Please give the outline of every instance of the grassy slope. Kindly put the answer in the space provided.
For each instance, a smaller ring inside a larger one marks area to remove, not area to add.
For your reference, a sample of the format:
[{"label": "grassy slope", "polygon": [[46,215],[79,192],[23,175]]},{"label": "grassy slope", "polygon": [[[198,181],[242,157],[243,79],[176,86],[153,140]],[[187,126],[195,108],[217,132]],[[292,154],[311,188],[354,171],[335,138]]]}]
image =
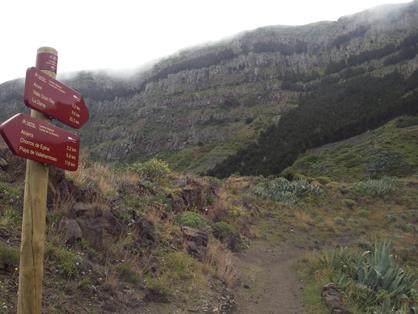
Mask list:
[{"label": "grassy slope", "polygon": [[[331,248],[338,244],[346,245],[355,248],[370,249],[374,240],[386,240],[392,242],[394,252],[398,257],[398,261],[412,273],[418,274],[418,258],[416,254],[418,229],[418,176],[418,117],[400,117],[377,129],[349,139],[311,150],[303,155],[290,167],[282,173],[287,176],[307,177],[311,180],[316,181],[324,188],[326,196],[317,201],[299,205],[295,210],[295,222],[299,229],[306,231],[301,235],[321,239],[332,239],[326,247]],[[308,253],[299,266],[300,277],[305,281],[304,297],[311,313],[323,313],[327,311],[321,306],[319,290],[322,286],[330,281],[330,275],[318,262],[319,253]],[[381,176],[400,176],[396,183],[390,191],[374,196],[357,187],[360,180],[366,180],[370,175]],[[354,313],[363,313],[351,299],[345,299],[349,307]],[[381,171],[376,171],[376,164]]]},{"label": "grassy slope", "polygon": [[[229,247],[243,245],[247,237],[251,236],[248,230],[250,212],[241,202],[235,203],[239,196],[232,195],[222,181],[163,172],[156,178],[140,178],[137,173],[124,169],[116,170],[104,165],[85,161],[76,173],[66,175],[66,179],[60,179],[49,199],[45,259],[44,302],[47,313],[71,313],[75,311],[86,313],[135,313],[140,312],[161,313],[186,312],[188,308],[201,312],[203,307],[222,307],[221,296],[226,300],[226,286],[236,283],[236,276]],[[14,313],[16,308],[22,199],[22,181],[0,169],[0,304],[2,313]],[[188,254],[188,243],[181,231],[181,225],[208,229],[209,241],[207,248],[198,247],[199,253]],[[82,239],[65,244],[65,229],[61,225],[68,219],[72,219],[85,226]],[[87,204],[87,211],[75,216],[72,210],[77,200]],[[189,203],[178,206],[174,211],[173,199],[181,203],[183,195]],[[179,219],[180,212],[190,214],[187,218]],[[220,221],[224,223],[220,227],[214,223]],[[18,168],[23,171],[23,162]],[[9,162],[17,159],[10,157]]]},{"label": "grassy slope", "polygon": [[390,122],[379,128],[346,140],[330,144],[314,149],[308,151],[304,154],[290,167],[286,169],[283,173],[300,173],[307,176],[320,177],[326,176],[333,180],[352,182],[373,175],[378,170],[386,175],[391,175],[400,176],[417,173],[418,169],[418,117],[401,117]]}]

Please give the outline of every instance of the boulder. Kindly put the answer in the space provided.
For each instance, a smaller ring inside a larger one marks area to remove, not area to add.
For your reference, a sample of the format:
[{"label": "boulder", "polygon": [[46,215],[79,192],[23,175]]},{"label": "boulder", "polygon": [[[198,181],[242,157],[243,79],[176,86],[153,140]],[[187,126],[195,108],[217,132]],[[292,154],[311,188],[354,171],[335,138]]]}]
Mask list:
[{"label": "boulder", "polygon": [[83,234],[81,229],[77,221],[73,219],[71,219],[63,218],[60,222],[59,226],[59,230],[64,233],[64,240],[66,244],[70,244],[73,243],[78,240],[82,239]]},{"label": "boulder", "polygon": [[81,202],[78,202],[72,207],[71,212],[72,216],[77,217],[83,216],[91,207],[91,206],[92,205]]},{"label": "boulder", "polygon": [[188,241],[193,242],[197,245],[200,246],[207,247],[209,237],[207,232],[197,229],[189,227],[183,227],[181,228],[184,238]]},{"label": "boulder", "polygon": [[182,198],[186,207],[189,208],[193,208],[193,207],[198,209],[201,210],[206,206],[206,202],[203,191],[203,187],[199,184],[195,183],[195,184],[187,186],[182,190]]},{"label": "boulder", "polygon": [[171,208],[171,210],[175,213],[179,213],[185,210],[185,205],[183,199],[180,197],[174,196],[176,195],[169,194],[167,197],[169,201]]},{"label": "boulder", "polygon": [[134,225],[135,227],[137,238],[137,242],[140,247],[150,248],[155,246],[156,242],[156,238],[154,225],[149,221],[146,219],[142,217],[136,221]]},{"label": "boulder", "polygon": [[94,248],[98,249],[102,249],[104,246],[106,236],[105,231],[109,226],[107,220],[102,217],[91,217],[83,219],[77,219],[78,224],[81,228],[83,234],[83,238],[87,240]]},{"label": "boulder", "polygon": [[346,309],[343,304],[342,299],[342,294],[340,290],[336,284],[334,283],[327,283],[321,290],[321,297],[324,304],[330,309],[332,314],[351,314],[351,312]]},{"label": "boulder", "polygon": [[193,256],[199,260],[203,260],[206,254],[209,237],[208,233],[194,228],[186,227],[182,227],[183,236],[186,241],[187,245],[187,250],[190,255]]}]

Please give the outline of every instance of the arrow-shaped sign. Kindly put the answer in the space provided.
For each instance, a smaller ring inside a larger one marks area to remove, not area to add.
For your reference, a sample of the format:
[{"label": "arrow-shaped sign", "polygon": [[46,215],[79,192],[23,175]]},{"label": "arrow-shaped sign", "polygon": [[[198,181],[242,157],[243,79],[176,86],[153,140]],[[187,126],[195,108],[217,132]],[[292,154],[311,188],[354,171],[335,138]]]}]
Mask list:
[{"label": "arrow-shaped sign", "polygon": [[11,150],[15,155],[40,162],[50,164],[67,170],[74,171],[78,169],[79,147],[80,141],[79,136],[58,127],[48,122],[39,120],[28,115],[19,113],[0,125],[0,133]]},{"label": "arrow-shaped sign", "polygon": [[48,76],[38,69],[33,67],[27,70],[26,75],[24,95],[24,101],[27,106],[43,113],[46,115],[57,119],[63,123],[74,128],[79,128],[86,123],[89,117],[88,110],[82,97],[78,92],[58,81]]}]

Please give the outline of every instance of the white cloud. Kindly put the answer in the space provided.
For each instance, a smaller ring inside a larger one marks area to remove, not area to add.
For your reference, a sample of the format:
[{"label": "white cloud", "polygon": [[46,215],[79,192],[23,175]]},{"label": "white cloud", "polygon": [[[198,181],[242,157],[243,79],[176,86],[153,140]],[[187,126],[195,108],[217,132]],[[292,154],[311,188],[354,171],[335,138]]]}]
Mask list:
[{"label": "white cloud", "polygon": [[[162,57],[186,47],[230,36],[238,32],[263,26],[280,24],[297,25],[324,20],[337,20],[340,16],[350,14],[387,2],[380,0],[359,0],[343,1],[319,0],[315,1],[303,0],[256,0],[250,1],[238,0],[217,0],[205,1],[193,0],[170,1],[156,0],[148,1],[120,0],[116,1],[94,0],[76,0],[68,1],[46,0],[5,0],[0,3],[0,25],[2,42],[0,57],[0,82],[23,76],[27,67],[34,65],[36,51],[39,46],[51,46],[57,49],[59,53],[58,72],[94,69],[127,69],[139,66],[148,61]],[[393,3],[407,1],[387,0]]]}]

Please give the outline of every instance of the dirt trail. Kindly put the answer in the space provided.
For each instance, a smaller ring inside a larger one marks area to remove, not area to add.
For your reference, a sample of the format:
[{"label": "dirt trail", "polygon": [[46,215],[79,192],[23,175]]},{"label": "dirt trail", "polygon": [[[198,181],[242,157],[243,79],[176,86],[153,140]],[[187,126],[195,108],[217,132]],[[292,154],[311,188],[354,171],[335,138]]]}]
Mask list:
[{"label": "dirt trail", "polygon": [[303,251],[286,244],[282,244],[278,246],[273,246],[267,242],[259,241],[253,243],[249,249],[236,255],[238,259],[237,263],[241,273],[242,283],[240,287],[235,290],[238,313],[243,314],[304,314],[301,298],[302,287],[297,279],[293,267],[299,258],[301,258]]}]

